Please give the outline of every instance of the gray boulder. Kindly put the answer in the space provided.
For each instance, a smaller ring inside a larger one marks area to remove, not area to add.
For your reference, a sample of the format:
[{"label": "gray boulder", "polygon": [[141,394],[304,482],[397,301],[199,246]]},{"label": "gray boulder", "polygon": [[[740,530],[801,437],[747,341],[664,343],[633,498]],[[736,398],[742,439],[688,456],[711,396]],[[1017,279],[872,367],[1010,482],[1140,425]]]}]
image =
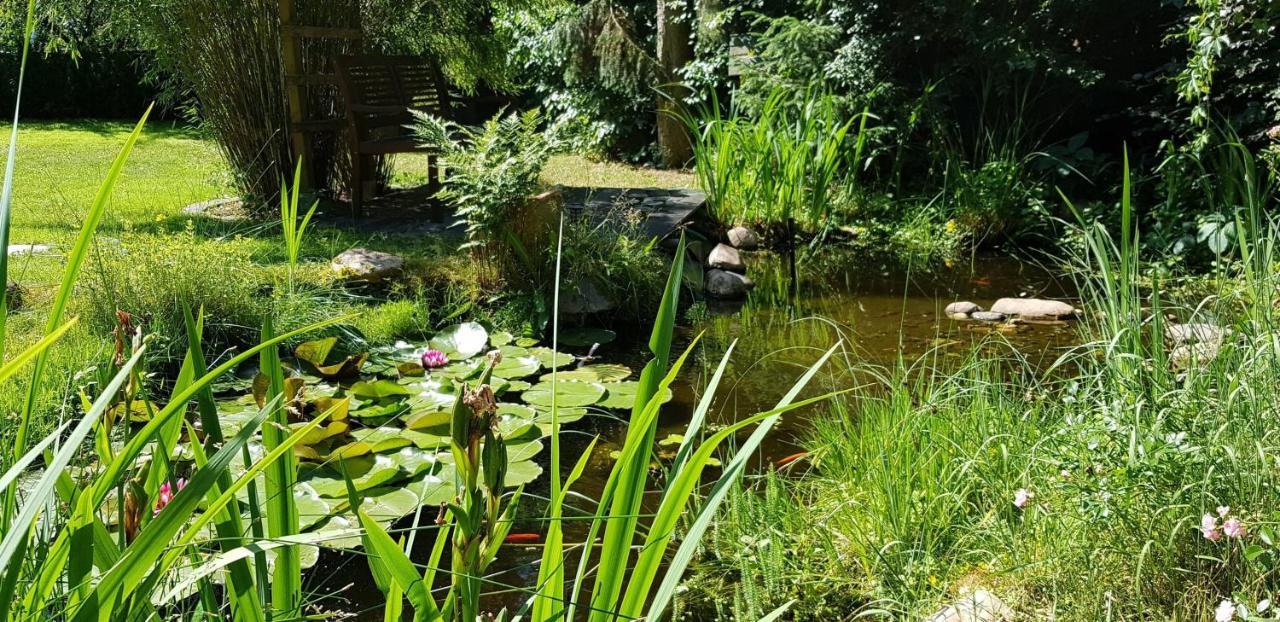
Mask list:
[{"label": "gray boulder", "polygon": [[1007,317],[1005,314],[993,311],[976,311],[970,314],[970,318],[974,320],[986,322],[1003,322]]},{"label": "gray boulder", "polygon": [[1171,324],[1166,326],[1164,333],[1167,340],[1175,345],[1206,343],[1220,344],[1230,333],[1229,329],[1206,323],[1189,323],[1187,324]]},{"label": "gray boulder", "polygon": [[757,250],[759,243],[758,238],[754,232],[746,227],[737,226],[730,229],[727,233],[729,244],[736,248],[743,250]]},{"label": "gray boulder", "polygon": [[991,592],[984,589],[967,589],[962,591],[961,598],[926,618],[924,622],[1010,622],[1014,619],[1015,615],[1011,608]]},{"label": "gray boulder", "polygon": [[1206,365],[1214,360],[1218,355],[1221,349],[1221,342],[1201,342],[1199,343],[1186,343],[1175,347],[1169,354],[1169,365],[1176,370],[1187,370],[1194,365]]},{"label": "gray boulder", "polygon": [[560,301],[559,312],[568,315],[582,315],[603,312],[613,310],[616,306],[599,289],[591,279],[585,279],[580,282],[572,285],[562,290],[562,297]]},{"label": "gray boulder", "polygon": [[944,309],[944,314],[953,319],[958,320],[969,319],[970,314],[983,311],[982,307],[972,302],[966,301],[949,303]]},{"label": "gray boulder", "polygon": [[377,283],[398,276],[403,273],[405,261],[402,257],[389,253],[361,248],[355,248],[344,252],[332,259],[331,266],[332,270],[339,279],[350,281],[360,281],[372,283]]},{"label": "gray boulder", "polygon": [[1077,315],[1077,310],[1069,304],[1061,301],[1030,298],[1001,298],[995,302],[990,311],[1027,320],[1059,320],[1072,318]]},{"label": "gray boulder", "polygon": [[743,297],[754,287],[754,283],[747,277],[739,273],[716,269],[706,271],[706,292],[712,297],[722,299],[738,299]]},{"label": "gray boulder", "polygon": [[710,252],[707,259],[707,266],[713,269],[724,270],[740,273],[745,273],[746,269],[745,265],[737,249],[724,244],[717,244]]}]

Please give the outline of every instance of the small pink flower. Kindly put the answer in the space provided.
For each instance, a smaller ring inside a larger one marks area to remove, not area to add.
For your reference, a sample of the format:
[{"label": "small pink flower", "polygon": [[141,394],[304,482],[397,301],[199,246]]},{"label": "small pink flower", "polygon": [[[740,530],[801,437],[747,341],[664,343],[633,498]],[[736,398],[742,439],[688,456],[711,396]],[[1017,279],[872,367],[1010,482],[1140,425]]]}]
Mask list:
[{"label": "small pink flower", "polygon": [[1071,472],[1067,469],[1062,469],[1060,472],[1060,477],[1064,479],[1069,479],[1071,476]]},{"label": "small pink flower", "polygon": [[1218,529],[1217,520],[1211,513],[1206,513],[1202,518],[1200,529],[1205,539],[1216,542],[1221,538],[1222,533]]},{"label": "small pink flower", "polygon": [[1215,610],[1215,622],[1231,622],[1235,617],[1235,608],[1234,603],[1230,600],[1224,600],[1219,603]]},{"label": "small pink flower", "polygon": [[157,496],[153,516],[157,514],[172,501],[177,491],[184,489],[188,482],[183,478],[177,479],[177,490],[173,490],[167,481],[161,484]]},{"label": "small pink flower", "polygon": [[1239,538],[1245,536],[1245,527],[1238,518],[1232,517],[1223,522],[1223,531],[1226,536],[1230,538]]},{"label": "small pink flower", "polygon": [[1230,506],[1217,506],[1216,510],[1219,517],[1225,517],[1230,511]]},{"label": "small pink flower", "polygon": [[442,367],[448,364],[449,360],[447,355],[439,350],[429,349],[422,354],[421,361],[423,367],[429,369]]},{"label": "small pink flower", "polygon": [[1016,491],[1013,503],[1014,506],[1020,509],[1025,508],[1034,497],[1034,493],[1024,488]]}]

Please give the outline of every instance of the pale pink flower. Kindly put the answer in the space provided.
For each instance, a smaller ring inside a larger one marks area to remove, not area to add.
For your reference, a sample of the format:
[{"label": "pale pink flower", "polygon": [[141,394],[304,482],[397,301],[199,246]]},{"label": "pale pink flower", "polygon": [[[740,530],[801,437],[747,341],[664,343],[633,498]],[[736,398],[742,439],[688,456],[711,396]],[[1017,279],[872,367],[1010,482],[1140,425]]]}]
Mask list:
[{"label": "pale pink flower", "polygon": [[429,349],[421,355],[421,362],[423,367],[429,369],[442,367],[448,364],[449,360],[446,354],[438,350]]},{"label": "pale pink flower", "polygon": [[1236,613],[1234,603],[1230,600],[1224,600],[1219,603],[1215,610],[1215,622],[1231,622],[1235,617]]},{"label": "pale pink flower", "polygon": [[162,483],[158,492],[153,515],[157,514],[172,501],[177,491],[184,489],[187,483],[184,478],[179,478],[177,482],[176,490],[172,489],[169,482]]},{"label": "pale pink flower", "polygon": [[1211,541],[1218,541],[1221,537],[1222,533],[1218,528],[1217,520],[1212,514],[1206,513],[1202,518],[1200,530],[1205,538]]},{"label": "pale pink flower", "polygon": [[1219,517],[1225,517],[1230,511],[1230,506],[1217,506],[1216,510]]},{"label": "pale pink flower", "polygon": [[1064,479],[1069,479],[1071,476],[1071,472],[1067,469],[1062,469],[1060,472],[1060,477]]},{"label": "pale pink flower", "polygon": [[1025,508],[1034,497],[1034,493],[1024,488],[1016,491],[1013,503],[1014,506],[1020,509]]},{"label": "pale pink flower", "polygon": [[1232,517],[1223,522],[1223,531],[1226,536],[1230,538],[1239,538],[1245,536],[1245,527],[1237,517]]}]

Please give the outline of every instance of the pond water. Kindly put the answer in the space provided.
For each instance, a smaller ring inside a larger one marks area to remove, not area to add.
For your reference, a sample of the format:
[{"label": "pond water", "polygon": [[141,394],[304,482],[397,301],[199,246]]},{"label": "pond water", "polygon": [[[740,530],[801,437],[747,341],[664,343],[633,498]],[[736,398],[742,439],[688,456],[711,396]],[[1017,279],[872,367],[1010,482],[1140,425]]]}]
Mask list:
[{"label": "pond water", "polygon": [[[840,355],[861,364],[890,368],[900,364],[910,365],[926,353],[939,366],[968,355],[971,345],[998,331],[997,347],[1014,348],[1033,365],[1047,365],[1075,341],[1076,327],[1070,323],[1000,326],[947,319],[941,311],[950,302],[967,299],[987,308],[996,298],[1025,296],[1070,299],[1071,287],[1049,270],[1033,264],[998,258],[975,258],[962,265],[919,273],[886,267],[851,265],[836,259],[804,264],[798,298],[789,302],[785,265],[776,256],[754,255],[746,260],[757,287],[745,303],[699,305],[681,316],[673,357],[701,334],[703,339],[681,374],[671,402],[664,407],[657,439],[683,432],[700,395],[700,390],[730,344],[737,343],[707,423],[731,422],[772,407],[816,359],[838,341],[845,345]],[[322,593],[344,588],[330,607],[353,613],[361,620],[381,620],[382,595],[371,582],[361,553],[326,553],[308,576],[309,587]],[[613,462],[609,452],[619,449],[626,423],[602,414],[571,425],[564,435],[564,472],[569,471],[593,435],[601,437],[586,473],[573,490],[597,499]],[[494,607],[518,608],[526,597],[519,589],[536,583],[538,546],[507,546],[491,572],[495,594],[487,602]],[[805,432],[807,413],[798,411],[783,418],[757,456],[762,467],[798,451]],[[647,360],[647,333],[633,331],[598,349],[596,355],[602,361],[623,363],[638,371]],[[803,395],[815,395],[867,381],[852,375],[844,364],[832,365],[817,376]],[[536,517],[544,507],[535,497],[546,494],[547,482],[543,476],[527,489],[521,516]],[[417,540],[414,561],[426,560],[432,539],[429,534]],[[586,524],[568,522],[566,541],[580,541]],[[536,520],[514,527],[512,533],[541,531]]]}]

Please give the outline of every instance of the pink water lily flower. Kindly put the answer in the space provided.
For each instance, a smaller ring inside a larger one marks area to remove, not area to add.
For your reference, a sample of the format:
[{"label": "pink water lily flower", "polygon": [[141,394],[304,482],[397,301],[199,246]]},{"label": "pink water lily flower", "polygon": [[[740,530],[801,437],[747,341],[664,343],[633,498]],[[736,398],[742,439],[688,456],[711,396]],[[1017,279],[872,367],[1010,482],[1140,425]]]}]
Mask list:
[{"label": "pink water lily flower", "polygon": [[177,491],[183,490],[188,482],[183,478],[179,478],[177,481],[176,491],[171,487],[169,482],[162,483],[158,492],[153,515],[157,514],[172,501]]},{"label": "pink water lily flower", "polygon": [[1222,533],[1218,528],[1217,519],[1211,513],[1206,513],[1202,518],[1200,529],[1205,539],[1216,542],[1221,538]]},{"label": "pink water lily flower", "polygon": [[1236,517],[1232,517],[1223,522],[1223,531],[1226,536],[1230,538],[1239,538],[1245,536],[1245,528],[1241,521]]},{"label": "pink water lily flower", "polygon": [[1013,503],[1014,506],[1021,509],[1025,508],[1034,497],[1034,493],[1024,488],[1023,488],[1016,491]]},{"label": "pink water lily flower", "polygon": [[1234,603],[1230,600],[1224,600],[1219,603],[1215,610],[1215,622],[1231,622],[1235,617],[1236,613]]},{"label": "pink water lily flower", "polygon": [[438,350],[429,349],[421,355],[421,363],[424,368],[430,369],[442,367],[448,364],[449,360],[446,354]]}]

